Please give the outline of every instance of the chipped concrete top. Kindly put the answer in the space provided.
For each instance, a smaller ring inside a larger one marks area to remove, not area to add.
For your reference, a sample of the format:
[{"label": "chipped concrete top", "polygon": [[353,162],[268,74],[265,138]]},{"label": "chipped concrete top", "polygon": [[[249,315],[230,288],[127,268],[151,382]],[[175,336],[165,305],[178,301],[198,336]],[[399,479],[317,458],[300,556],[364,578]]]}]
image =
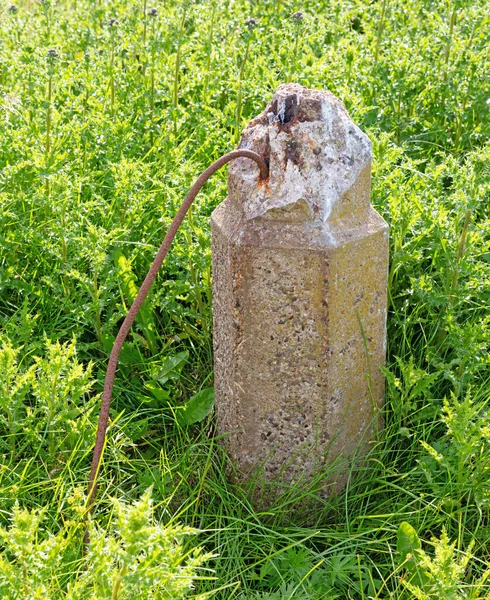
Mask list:
[{"label": "chipped concrete top", "polygon": [[284,84],[279,87],[272,100],[261,114],[251,121],[243,133],[240,148],[255,150],[270,160],[270,178],[264,182],[259,182],[257,170],[250,168],[250,162],[246,159],[237,160],[230,166],[229,185],[231,200],[240,198],[245,218],[249,220],[259,217],[289,222],[315,221],[324,223],[335,218],[342,200],[356,187],[355,197],[346,203],[346,208],[350,212],[369,208],[369,175],[372,155],[370,140],[351,120],[343,104],[329,92],[308,89],[297,84]]}]

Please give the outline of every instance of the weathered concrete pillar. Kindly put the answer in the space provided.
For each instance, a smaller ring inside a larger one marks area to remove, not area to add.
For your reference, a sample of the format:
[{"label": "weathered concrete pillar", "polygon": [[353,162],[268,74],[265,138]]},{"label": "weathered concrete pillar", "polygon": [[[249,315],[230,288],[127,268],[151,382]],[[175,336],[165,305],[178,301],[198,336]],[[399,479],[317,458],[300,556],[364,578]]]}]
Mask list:
[{"label": "weathered concrete pillar", "polygon": [[[258,168],[248,159],[236,160],[229,169],[229,196],[212,214],[213,294],[216,411],[219,434],[228,434],[224,442],[244,481],[252,477],[258,466],[263,465],[263,479],[289,483],[309,475],[338,457],[349,459],[373,436],[373,430],[380,425],[379,410],[383,403],[384,381],[378,366],[385,362],[388,226],[370,205],[371,140],[352,122],[342,103],[328,92],[310,90],[295,84],[281,85],[265,111],[248,124],[239,147],[253,150],[270,159],[270,178],[260,182]],[[343,485],[341,475],[336,481],[338,490]]]}]

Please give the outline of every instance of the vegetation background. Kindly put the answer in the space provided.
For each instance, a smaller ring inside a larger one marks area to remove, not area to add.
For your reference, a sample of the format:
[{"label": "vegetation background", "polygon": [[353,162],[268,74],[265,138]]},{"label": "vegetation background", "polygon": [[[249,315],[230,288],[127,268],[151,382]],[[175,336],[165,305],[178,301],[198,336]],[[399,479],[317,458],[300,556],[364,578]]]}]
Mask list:
[{"label": "vegetation background", "polygon": [[[0,451],[0,591],[3,598],[98,598],[383,599],[387,598],[452,599],[490,598],[490,415],[489,307],[490,293],[490,85],[490,8],[487,0],[363,0],[284,2],[277,0],[219,2],[215,1],[23,0],[17,5],[2,2],[0,20]],[[83,556],[84,499],[101,390],[108,353],[120,323],[183,196],[197,174],[213,160],[236,145],[245,122],[262,110],[278,84],[289,81],[334,92],[374,143],[372,202],[392,228],[389,292],[386,429],[343,494],[322,503],[316,515],[292,514],[306,496],[315,496],[323,480],[288,489],[266,514],[253,511],[246,492],[226,480],[227,460],[214,437],[211,413],[212,381],[209,215],[226,194],[225,172],[215,176],[192,208],[124,350],[118,375],[89,552]]]}]

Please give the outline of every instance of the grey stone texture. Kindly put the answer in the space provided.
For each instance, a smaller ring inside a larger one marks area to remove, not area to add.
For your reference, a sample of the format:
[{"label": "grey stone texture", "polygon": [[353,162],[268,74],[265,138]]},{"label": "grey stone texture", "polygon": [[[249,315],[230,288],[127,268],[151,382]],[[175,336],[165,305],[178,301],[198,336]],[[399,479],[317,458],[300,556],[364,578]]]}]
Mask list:
[{"label": "grey stone texture", "polygon": [[217,429],[237,470],[239,481],[248,482],[260,471],[263,484],[289,485],[301,479],[306,480],[335,461],[344,462],[328,483],[338,492],[344,484],[348,465],[365,450],[382,422],[380,415],[384,394],[384,379],[378,367],[385,363],[388,253],[388,226],[370,205],[371,144],[369,138],[352,122],[343,104],[329,92],[306,89],[296,84],[281,85],[264,111],[248,124],[239,146],[258,152],[270,161],[270,178],[261,182],[257,166],[246,157],[230,163],[228,197],[212,214],[213,291],[215,383]]}]

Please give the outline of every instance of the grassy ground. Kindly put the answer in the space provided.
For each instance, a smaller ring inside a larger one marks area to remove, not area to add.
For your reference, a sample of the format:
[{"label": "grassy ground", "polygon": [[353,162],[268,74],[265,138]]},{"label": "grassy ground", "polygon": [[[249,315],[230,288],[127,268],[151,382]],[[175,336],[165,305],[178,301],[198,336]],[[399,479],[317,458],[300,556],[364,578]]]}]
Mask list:
[{"label": "grassy ground", "polygon": [[[0,590],[5,598],[183,598],[193,577],[196,593],[214,592],[213,597],[250,599],[489,598],[490,518],[489,325],[490,276],[489,5],[485,0],[325,1],[200,2],[44,1],[23,0],[18,6],[1,4],[0,97],[2,110],[0,152],[0,526]],[[276,87],[285,80],[332,91],[345,103],[352,117],[374,141],[372,202],[391,226],[386,428],[363,468],[340,497],[325,503],[313,522],[300,514],[292,521],[290,507],[315,489],[292,489],[264,515],[253,511],[245,492],[226,482],[226,459],[213,437],[211,417],[188,429],[177,424],[173,415],[194,393],[212,386],[209,214],[226,194],[225,172],[206,186],[181,230],[145,310],[123,352],[95,514],[92,553],[82,558],[84,498],[105,364],[114,335],[180,201],[195,176],[216,157],[233,148],[245,123],[262,109]],[[174,564],[187,562],[189,570],[168,577],[184,586],[150,592],[173,569],[162,566],[162,539],[174,544],[158,526],[178,523],[202,530],[174,546]],[[199,545],[208,553],[203,569],[185,553]],[[134,505],[150,485],[154,502],[154,525],[148,498]]]}]

